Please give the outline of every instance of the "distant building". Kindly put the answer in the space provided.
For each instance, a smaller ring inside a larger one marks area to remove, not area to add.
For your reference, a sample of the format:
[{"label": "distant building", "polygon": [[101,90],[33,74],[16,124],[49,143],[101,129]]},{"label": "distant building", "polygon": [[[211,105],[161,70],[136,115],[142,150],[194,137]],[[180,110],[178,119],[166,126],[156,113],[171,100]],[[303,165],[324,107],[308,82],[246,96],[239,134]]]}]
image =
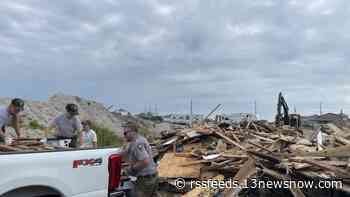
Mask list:
[{"label": "distant building", "polygon": [[[191,116],[188,114],[171,114],[163,116],[164,121],[165,121],[173,123],[182,124],[189,124],[191,120]],[[192,121],[202,121],[204,118],[204,116],[199,114],[193,114],[192,117]]]},{"label": "distant building", "polygon": [[234,123],[238,123],[242,121],[250,121],[257,120],[257,118],[254,114],[248,113],[233,113],[231,114],[224,114],[216,115],[215,120],[218,122]]},{"label": "distant building", "polygon": [[123,116],[127,116],[131,115],[130,112],[129,112],[124,109],[118,109],[115,113]]},{"label": "distant building", "polygon": [[303,125],[310,126],[314,125],[315,124],[323,124],[332,123],[339,127],[342,127],[346,125],[350,120],[348,116],[349,115],[347,115],[343,113],[338,114],[332,113],[327,113],[325,114],[320,115],[322,116],[317,115],[309,116],[302,117],[302,121]]}]

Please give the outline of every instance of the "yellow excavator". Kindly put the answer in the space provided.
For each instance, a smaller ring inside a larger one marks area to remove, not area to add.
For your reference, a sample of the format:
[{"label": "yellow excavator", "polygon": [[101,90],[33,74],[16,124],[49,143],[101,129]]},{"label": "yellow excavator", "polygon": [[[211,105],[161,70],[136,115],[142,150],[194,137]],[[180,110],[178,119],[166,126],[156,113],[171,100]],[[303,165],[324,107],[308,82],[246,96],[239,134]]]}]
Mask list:
[{"label": "yellow excavator", "polygon": [[[275,122],[276,126],[281,127],[284,125],[288,125],[295,128],[300,128],[301,124],[301,118],[300,114],[289,114],[289,108],[282,94],[282,92],[280,92],[278,97],[277,110],[277,114],[275,118]],[[282,108],[283,110],[283,115],[282,112]]]}]

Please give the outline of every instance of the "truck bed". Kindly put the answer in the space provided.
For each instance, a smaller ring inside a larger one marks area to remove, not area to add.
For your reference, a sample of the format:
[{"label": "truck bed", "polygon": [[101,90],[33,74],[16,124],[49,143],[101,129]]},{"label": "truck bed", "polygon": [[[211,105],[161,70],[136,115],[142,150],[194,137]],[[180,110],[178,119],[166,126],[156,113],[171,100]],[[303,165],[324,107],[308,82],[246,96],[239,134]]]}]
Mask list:
[{"label": "truck bed", "polygon": [[114,146],[109,147],[91,148],[73,148],[58,146],[53,145],[45,143],[38,141],[17,141],[19,142],[15,142],[10,145],[8,145],[0,144],[0,155],[13,154],[37,153],[52,152],[73,151],[88,150],[99,149],[103,149],[118,148]]},{"label": "truck bed", "polygon": [[[61,149],[63,148],[60,148],[48,145],[41,142],[19,142],[9,145],[1,145],[0,143],[0,153],[17,152],[27,152],[40,151],[44,151]],[[67,147],[66,149],[68,149]]]}]

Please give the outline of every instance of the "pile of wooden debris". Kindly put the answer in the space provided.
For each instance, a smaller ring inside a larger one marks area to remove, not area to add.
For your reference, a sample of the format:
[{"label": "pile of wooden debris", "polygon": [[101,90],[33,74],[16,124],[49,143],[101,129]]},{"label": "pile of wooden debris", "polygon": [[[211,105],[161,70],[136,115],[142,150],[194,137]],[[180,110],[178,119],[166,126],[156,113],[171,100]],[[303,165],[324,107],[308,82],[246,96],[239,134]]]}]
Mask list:
[{"label": "pile of wooden debris", "polygon": [[5,144],[0,144],[0,153],[17,152],[24,152],[43,151],[50,151],[60,149],[64,149],[61,147],[56,147],[40,141],[42,139],[22,139],[20,140],[16,140],[11,143],[12,144],[3,145]]},{"label": "pile of wooden debris", "polygon": [[[318,148],[309,135],[306,134],[307,130],[287,127],[280,128],[271,123],[260,121],[248,122],[246,121],[236,125],[208,123],[204,126],[184,129],[180,131],[168,132],[163,132],[161,138],[156,144],[159,177],[161,177],[161,189],[187,196],[214,196],[220,194],[224,196],[265,196],[279,196],[283,195],[290,196],[327,196],[330,192],[350,195],[350,173],[349,169],[350,145],[350,135],[342,130],[331,124],[322,127],[323,134],[327,135],[322,146]],[[326,180],[337,180],[342,182],[342,188],[334,189],[304,189],[296,187],[291,187],[287,189],[250,189],[246,188],[206,189],[190,187],[189,182],[195,180],[210,180],[208,179],[233,180],[241,184],[248,183],[253,179],[258,180],[311,180],[315,181]],[[175,187],[175,181],[179,178],[186,181],[185,186],[180,189]]]}]

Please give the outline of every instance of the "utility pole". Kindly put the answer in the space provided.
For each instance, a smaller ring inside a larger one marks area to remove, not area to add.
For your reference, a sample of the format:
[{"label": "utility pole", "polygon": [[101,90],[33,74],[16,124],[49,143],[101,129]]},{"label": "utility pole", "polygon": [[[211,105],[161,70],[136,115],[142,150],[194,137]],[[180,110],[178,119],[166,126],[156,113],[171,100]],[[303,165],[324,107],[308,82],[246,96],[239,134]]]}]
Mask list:
[{"label": "utility pole", "polygon": [[190,101],[190,127],[192,128],[193,114],[193,109],[192,102],[192,98]]},{"label": "utility pole", "polygon": [[297,111],[295,105],[294,108],[294,112],[296,115]]},{"label": "utility pole", "polygon": [[322,102],[320,102],[320,117],[322,114]]},{"label": "utility pole", "polygon": [[202,122],[204,123],[217,109],[222,105],[220,104],[219,104],[206,116]]},{"label": "utility pole", "polygon": [[257,116],[257,103],[255,99],[254,104],[254,115]]}]

